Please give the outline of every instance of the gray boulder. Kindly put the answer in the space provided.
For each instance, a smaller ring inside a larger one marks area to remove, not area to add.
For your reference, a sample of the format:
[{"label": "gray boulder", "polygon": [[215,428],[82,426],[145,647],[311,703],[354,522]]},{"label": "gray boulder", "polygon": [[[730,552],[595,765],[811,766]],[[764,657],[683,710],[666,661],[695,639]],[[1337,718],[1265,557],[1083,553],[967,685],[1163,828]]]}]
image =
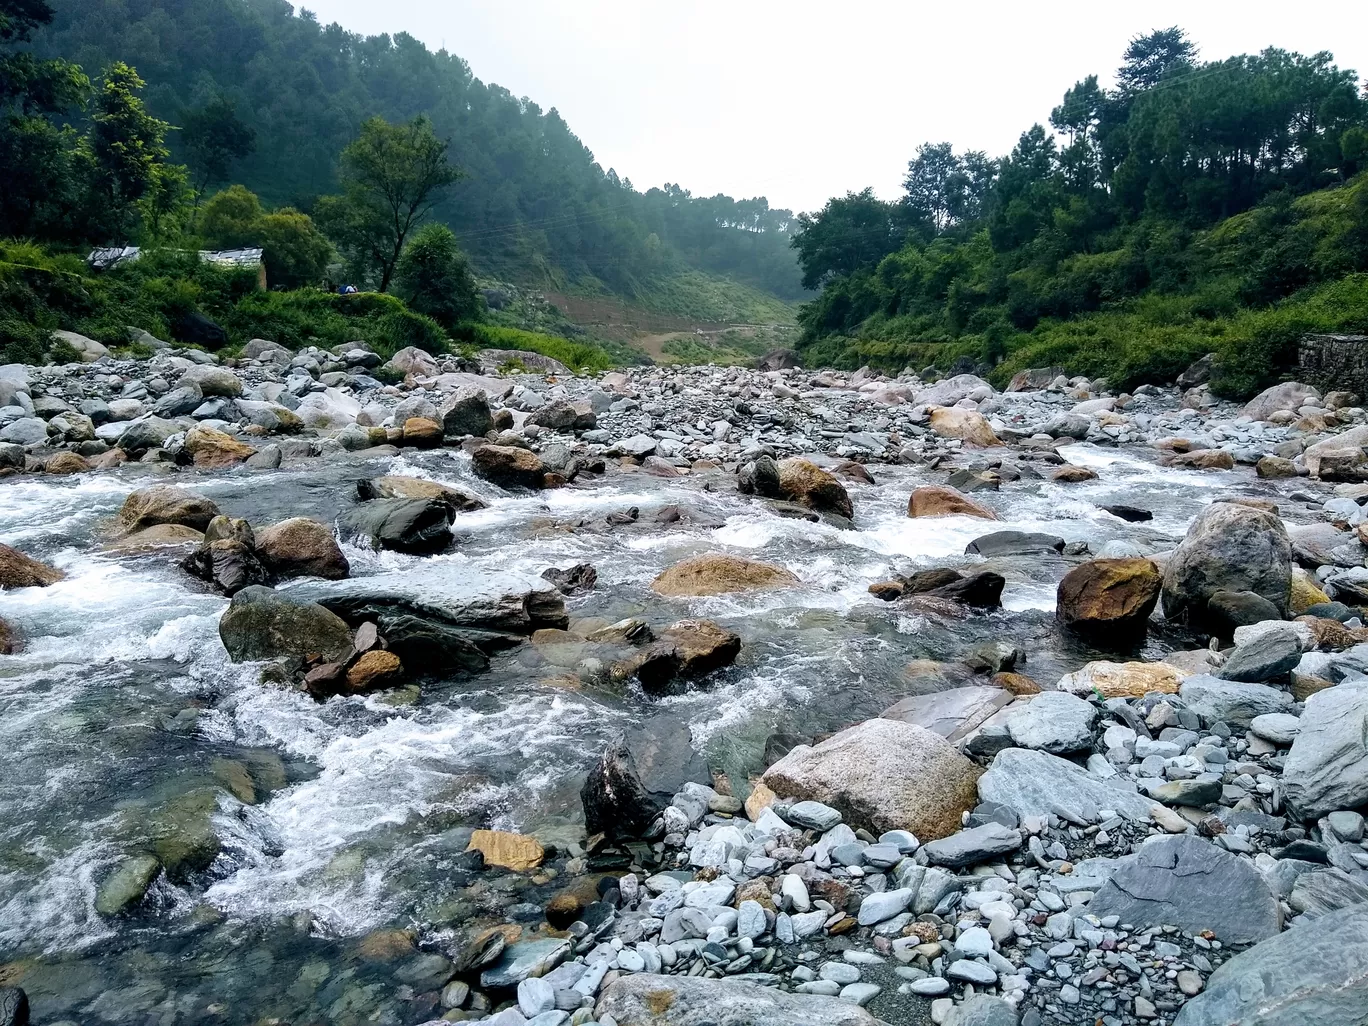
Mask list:
[{"label": "gray boulder", "polygon": [[226,368],[210,365],[198,365],[187,369],[175,384],[177,388],[197,387],[204,397],[218,396],[232,398],[240,397],[243,392],[243,384],[234,372]]},{"label": "gray boulder", "polygon": [[1304,819],[1312,819],[1337,810],[1353,809],[1368,801],[1368,683],[1343,684],[1317,692],[1308,699],[1284,767],[1283,786],[1288,807]]},{"label": "gray boulder", "polygon": [[966,867],[1018,849],[1022,843],[1022,834],[1017,830],[996,822],[991,822],[983,825],[963,830],[948,837],[927,843],[922,849],[931,864],[955,868]]},{"label": "gray boulder", "polygon": [[1249,943],[1276,935],[1282,928],[1281,907],[1263,877],[1253,865],[1194,835],[1178,835],[1154,840],[1141,846],[1134,860],[1120,867],[1092,898],[1088,910],[1100,917],[1115,915],[1139,928],[1175,926],[1193,934],[1210,929],[1224,943]]},{"label": "gray boulder", "polygon": [[238,592],[219,621],[219,635],[233,662],[264,660],[284,657],[303,660],[311,656],[320,656],[324,662],[344,662],[352,650],[352,631],[340,617],[319,605],[263,586],[250,586]]},{"label": "gray boulder", "polygon": [[483,436],[493,429],[493,418],[485,390],[476,386],[465,386],[456,391],[442,413],[443,432],[446,437]]},{"label": "gray boulder", "polygon": [[1216,674],[1223,679],[1240,682],[1260,683],[1285,677],[1300,661],[1302,653],[1301,639],[1292,624],[1286,624],[1264,631],[1245,643],[1238,645]]},{"label": "gray boulder", "polygon": [[1056,536],[1040,533],[1009,530],[990,533],[975,539],[966,546],[965,554],[974,554],[990,557],[1059,553],[1064,549],[1065,539]]},{"label": "gray boulder", "polygon": [[903,699],[882,713],[882,717],[918,725],[952,741],[960,741],[996,712],[1014,700],[1011,693],[999,687],[973,686],[952,689],[926,695],[916,695]]},{"label": "gray boulder", "polygon": [[1097,710],[1090,702],[1066,692],[1057,691],[1043,693],[1004,714],[1004,722],[1013,741],[1020,748],[1035,749],[1061,755],[1082,751],[1091,748]]},{"label": "gray boulder", "polygon": [[1183,619],[1200,626],[1205,622],[1207,602],[1216,591],[1251,591],[1265,598],[1285,615],[1291,586],[1292,553],[1290,540],[1282,521],[1272,513],[1233,503],[1212,503],[1197,516],[1182,541],[1165,564],[1162,595],[1164,614],[1171,619]]},{"label": "gray boulder", "polygon": [[1368,1019],[1368,904],[1360,904],[1303,924],[1261,942],[1225,962],[1211,976],[1203,993],[1184,1004],[1173,1026],[1362,1026]]},{"label": "gray boulder", "polygon": [[164,442],[180,429],[175,423],[155,416],[147,416],[131,422],[117,437],[117,446],[132,455],[151,449],[159,448]]},{"label": "gray boulder", "polygon": [[452,542],[450,527],[455,517],[455,509],[443,499],[417,499],[389,498],[364,501],[339,517],[338,527],[344,538],[362,542],[378,549],[386,549],[413,554],[429,554],[444,551]]},{"label": "gray boulder", "polygon": [[956,1005],[944,1022],[944,1026],[1017,1026],[1019,1021],[1016,1007],[1003,999],[987,995],[973,995],[962,1004]]},{"label": "gray boulder", "polygon": [[1209,674],[1198,674],[1185,679],[1180,686],[1179,695],[1184,705],[1209,723],[1220,721],[1247,729],[1257,715],[1287,712],[1293,701],[1291,694],[1265,685],[1225,680]]},{"label": "gray boulder", "polygon": [[52,332],[53,342],[63,342],[75,349],[83,362],[92,363],[109,354],[107,347],[97,341],[72,331],[64,330],[57,330]]},{"label": "gray boulder", "polygon": [[1295,912],[1314,918],[1328,914],[1350,906],[1368,902],[1368,882],[1353,876],[1341,869],[1316,865],[1298,875],[1288,898],[1288,903]]},{"label": "gray boulder", "polygon": [[1158,803],[1131,790],[1126,790],[1093,776],[1076,764],[1045,752],[1008,747],[997,754],[988,770],[977,782],[980,800],[1008,806],[1022,816],[1045,816],[1053,812],[1063,812],[1076,821],[1096,821],[1101,810],[1109,809],[1136,822],[1149,822],[1151,808],[1157,807]]},{"label": "gray boulder", "polygon": [[190,415],[203,403],[203,394],[197,385],[191,384],[173,389],[154,402],[149,411],[157,417],[170,418]]},{"label": "gray boulder", "polygon": [[46,441],[48,436],[48,423],[38,417],[21,417],[4,426],[0,431],[0,441],[22,445],[37,445]]},{"label": "gray boulder", "polygon": [[880,1021],[855,1004],[833,997],[788,993],[751,982],[684,976],[669,976],[640,973],[619,978],[604,991],[593,1012],[600,1021],[611,1015],[619,1026],[722,1026],[815,1026],[880,1026]]},{"label": "gray boulder", "polygon": [[1246,404],[1242,412],[1253,420],[1265,421],[1276,412],[1294,412],[1304,405],[1318,402],[1320,398],[1320,391],[1312,386],[1296,382],[1284,382],[1265,389]]}]

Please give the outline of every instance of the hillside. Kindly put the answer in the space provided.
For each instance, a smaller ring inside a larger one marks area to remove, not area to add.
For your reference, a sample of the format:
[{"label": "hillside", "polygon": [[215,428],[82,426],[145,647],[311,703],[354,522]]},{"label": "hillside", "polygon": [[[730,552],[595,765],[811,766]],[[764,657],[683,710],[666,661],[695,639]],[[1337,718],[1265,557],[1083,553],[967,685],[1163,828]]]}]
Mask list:
[{"label": "hillside", "polygon": [[1169,379],[1206,352],[1219,354],[1214,387],[1228,395],[1244,395],[1277,379],[1290,362],[1297,337],[1306,331],[1368,331],[1368,101],[1353,71],[1337,68],[1328,53],[1304,56],[1276,49],[1202,64],[1181,30],[1171,29],[1132,41],[1112,91],[1100,89],[1095,75],[1075,84],[1049,116],[1053,132],[1034,124],[1004,158],[954,152],[949,143],[923,145],[909,165],[904,196],[884,203],[867,190],[832,199],[820,214],[801,217],[796,239],[806,284],[822,291],[800,314],[808,362],[883,367],[973,365],[1001,382],[1027,366],[1061,366],[1074,373],[1105,375],[1120,386]]},{"label": "hillside", "polygon": [[[788,235],[791,212],[771,209],[765,198],[695,197],[676,184],[641,192],[598,163],[557,112],[476,78],[465,60],[444,51],[434,53],[409,35],[361,37],[278,0],[55,0],[56,20],[34,36],[37,53],[74,61],[93,78],[117,59],[132,65],[146,82],[149,112],[178,127],[225,101],[259,141],[252,152],[233,163],[222,183],[242,182],[272,208],[287,204],[310,214],[318,197],[336,190],[337,156],[373,114],[395,121],[426,114],[465,176],[442,196],[433,215],[452,227],[479,271],[496,278],[565,291],[612,292],[650,310],[692,305],[693,295],[680,296],[680,282],[727,279],[790,302],[802,295]],[[172,155],[200,174],[182,133],[170,133]],[[701,295],[694,315],[705,314],[715,296]],[[725,310],[724,319],[745,320],[745,310]]]}]

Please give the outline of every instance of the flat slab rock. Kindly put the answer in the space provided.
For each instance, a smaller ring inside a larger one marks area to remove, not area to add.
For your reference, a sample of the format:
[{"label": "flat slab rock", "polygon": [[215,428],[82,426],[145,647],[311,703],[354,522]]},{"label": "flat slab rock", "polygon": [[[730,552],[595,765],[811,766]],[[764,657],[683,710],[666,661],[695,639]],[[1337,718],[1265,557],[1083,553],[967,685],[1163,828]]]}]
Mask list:
[{"label": "flat slab rock", "polygon": [[1303,818],[1315,818],[1337,810],[1353,809],[1368,800],[1368,685],[1344,683],[1312,695],[1308,700],[1284,767],[1284,785],[1288,806]]},{"label": "flat slab rock", "polygon": [[1140,928],[1173,925],[1193,934],[1209,929],[1224,943],[1256,942],[1279,933],[1282,923],[1280,905],[1262,876],[1253,864],[1227,852],[1208,841],[1191,835],[1177,835],[1142,844],[1134,860],[1120,867],[1093,897],[1088,910],[1099,917],[1113,915]]},{"label": "flat slab rock", "polygon": [[1368,1020],[1368,904],[1359,904],[1296,926],[1259,943],[1230,959],[1212,974],[1203,993],[1185,1003],[1173,1026],[1359,1026]]},{"label": "flat slab rock", "polygon": [[905,698],[883,712],[880,716],[923,727],[953,742],[964,738],[994,713],[1013,701],[1013,694],[999,687],[971,686]]},{"label": "flat slab rock", "polygon": [[568,622],[562,594],[551,582],[537,576],[514,571],[490,571],[466,562],[430,560],[418,566],[384,574],[333,582],[309,582],[290,588],[288,593],[319,602],[350,621],[358,615],[370,619],[376,611],[405,612],[458,626],[483,628],[523,634],[544,627],[564,628]]},{"label": "flat slab rock", "polygon": [[1061,809],[1067,812],[1075,819],[1085,822],[1095,820],[1100,810],[1110,809],[1133,821],[1148,822],[1151,808],[1159,804],[1136,792],[1120,788],[1091,775],[1080,766],[1049,753],[1009,747],[998,753],[986,773],[978,780],[979,799],[1008,806],[1022,816],[1044,816]]},{"label": "flat slab rock", "polygon": [[607,988],[594,1010],[600,1021],[610,1014],[620,1026],[719,1026],[723,1024],[763,1026],[882,1026],[882,1021],[852,1003],[833,997],[793,994],[748,982],[647,974],[624,976]]}]

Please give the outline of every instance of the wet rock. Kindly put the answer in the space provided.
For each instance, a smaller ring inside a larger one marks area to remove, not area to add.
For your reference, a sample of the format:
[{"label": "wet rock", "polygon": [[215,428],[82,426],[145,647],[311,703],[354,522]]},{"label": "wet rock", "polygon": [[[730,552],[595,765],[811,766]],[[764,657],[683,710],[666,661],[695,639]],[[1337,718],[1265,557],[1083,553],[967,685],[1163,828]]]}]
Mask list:
[{"label": "wet rock", "polygon": [[482,829],[473,831],[467,851],[480,851],[487,865],[499,866],[517,872],[525,872],[540,866],[545,857],[543,846],[532,836],[503,831]]},{"label": "wet rock", "polygon": [[834,513],[847,518],[853,518],[853,505],[844,486],[831,474],[805,459],[794,457],[779,461],[777,467],[779,474],[780,494],[782,498],[799,503],[815,511]]},{"label": "wet rock", "polygon": [[571,952],[571,941],[564,939],[547,938],[510,943],[503,951],[497,962],[480,974],[480,985],[488,990],[513,987],[525,979],[542,977],[566,959]]},{"label": "wet rock", "polygon": [[622,672],[629,676],[635,676],[647,691],[661,691],[678,678],[686,680],[698,678],[730,665],[739,653],[742,645],[740,636],[709,620],[699,619],[680,620],[660,633],[657,640],[622,664]]},{"label": "wet rock", "polygon": [[1177,1016],[1174,1026],[1348,1026],[1362,1020],[1363,1009],[1368,1006],[1368,978],[1362,971],[1368,960],[1368,904],[1361,904],[1330,914],[1265,940],[1225,962],[1209,978],[1204,992],[1186,1003]]},{"label": "wet rock", "polygon": [[895,829],[907,829],[923,840],[946,836],[958,829],[961,813],[974,805],[978,768],[939,735],[918,726],[887,719],[874,719],[846,729],[815,746],[798,746],[766,770],[762,782],[781,798],[819,801],[840,811],[848,824],[867,827],[876,834]]},{"label": "wet rock", "polygon": [[1105,505],[1098,507],[1109,513],[1129,523],[1148,522],[1153,520],[1153,512],[1128,505],[1114,504],[1112,505]]},{"label": "wet rock", "polygon": [[1056,469],[1050,473],[1050,480],[1059,483],[1080,483],[1098,479],[1098,474],[1090,468],[1071,465],[1066,465]]},{"label": "wet rock", "polygon": [[764,455],[743,465],[738,472],[738,491],[744,494],[752,494],[767,498],[779,499],[782,495],[780,473],[777,463],[769,455]]},{"label": "wet rock", "polygon": [[1147,558],[1095,559],[1075,568],[1065,575],[1058,586],[1056,615],[1061,623],[1077,631],[1112,636],[1133,636],[1144,631],[1160,597],[1162,578],[1155,564]]},{"label": "wet rock", "polygon": [[1353,809],[1368,802],[1368,684],[1347,682],[1309,696],[1284,766],[1283,785],[1289,807],[1302,818],[1312,819],[1340,809]]},{"label": "wet rock", "polygon": [[978,780],[978,793],[981,800],[1007,806],[1021,816],[1045,816],[1062,809],[1076,822],[1096,821],[1100,809],[1111,809],[1134,822],[1147,823],[1155,802],[1134,792],[1110,784],[1071,762],[1045,752],[1014,748],[1008,748],[998,752],[989,768]]},{"label": "wet rock", "polygon": [[1163,603],[1165,615],[1171,619],[1186,619],[1199,625],[1205,620],[1208,600],[1218,591],[1251,591],[1270,601],[1282,613],[1286,608],[1291,585],[1292,545],[1283,524],[1274,514],[1232,503],[1213,503],[1197,515],[1186,536],[1165,564],[1163,582]]},{"label": "wet rock", "polygon": [[1168,461],[1171,466],[1188,468],[1200,470],[1230,470],[1234,468],[1235,462],[1233,454],[1223,449],[1201,449],[1190,452],[1175,454]]},{"label": "wet rock", "polygon": [[1255,466],[1256,474],[1260,479],[1279,479],[1294,478],[1299,475],[1298,468],[1292,460],[1274,455],[1268,455],[1259,459]]},{"label": "wet rock", "polygon": [[112,917],[122,914],[141,902],[161,869],[160,863],[154,856],[145,854],[132,856],[121,861],[102,881],[97,891],[94,904],[95,909],[101,916]]},{"label": "wet rock", "polygon": [[430,554],[443,551],[450,546],[452,539],[450,528],[456,512],[442,499],[376,499],[361,503],[339,517],[339,528],[344,536],[379,549],[387,549],[417,555]]},{"label": "wet rock", "polygon": [[345,680],[347,690],[354,694],[363,694],[394,687],[402,683],[403,666],[398,656],[388,650],[371,650],[364,653],[346,669]]},{"label": "wet rock", "polygon": [[1285,712],[1292,702],[1292,696],[1283,691],[1260,684],[1232,682],[1205,673],[1185,678],[1180,687],[1179,694],[1185,706],[1208,723],[1219,721],[1246,729],[1256,716],[1271,713]]},{"label": "wet rock", "polygon": [[212,519],[221,513],[213,500],[175,486],[157,485],[135,491],[128,496],[117,515],[117,524],[121,531],[127,534],[157,525],[180,525],[203,532]]},{"label": "wet rock", "polygon": [[620,1026],[702,1026],[706,1023],[729,1023],[762,1026],[881,1026],[878,1020],[856,1004],[835,997],[810,994],[792,994],[750,982],[696,977],[639,973],[620,977],[603,992],[593,1013],[600,1021],[609,1015]]},{"label": "wet rock", "polygon": [[696,597],[754,590],[770,590],[797,585],[800,580],[785,568],[772,564],[753,561],[723,553],[710,553],[686,559],[661,572],[651,583],[652,590],[667,597]]},{"label": "wet rock", "polygon": [[1064,539],[1047,534],[1016,531],[1000,531],[976,538],[966,546],[965,553],[990,557],[1058,553],[1064,549]]},{"label": "wet rock", "polygon": [[436,448],[441,446],[444,438],[443,425],[434,420],[421,417],[409,417],[402,423],[400,445],[416,448]]},{"label": "wet rock", "polygon": [[[252,530],[245,520],[234,521],[221,516],[211,521],[203,543],[182,562],[182,567],[189,573],[216,586],[223,594],[231,596],[249,586],[266,584],[269,580],[269,573],[257,557],[252,541]],[[240,530],[233,532],[232,524],[240,525]]]},{"label": "wet rock", "polygon": [[202,787],[183,794],[137,819],[145,830],[148,844],[170,880],[176,883],[184,883],[194,874],[208,869],[221,850],[221,842],[214,830],[213,817],[218,808],[217,789],[210,787]]},{"label": "wet rock", "polygon": [[963,515],[992,520],[998,519],[996,513],[987,507],[980,505],[954,489],[944,486],[922,486],[914,490],[909,498],[908,517],[916,517],[949,515]]},{"label": "wet rock", "polygon": [[930,590],[924,594],[949,600],[978,608],[998,608],[1001,604],[1001,597],[1006,579],[996,573],[986,571],[970,575]]},{"label": "wet rock", "polygon": [[288,657],[303,661],[315,658],[325,662],[345,662],[352,649],[352,631],[341,618],[318,604],[261,586],[251,586],[238,592],[219,621],[219,636],[233,661],[264,660]]},{"label": "wet rock", "polygon": [[541,576],[556,586],[561,593],[570,596],[586,594],[594,590],[597,580],[597,571],[590,563],[580,563],[565,569],[549,568],[543,571]]},{"label": "wet rock", "polygon": [[332,580],[346,578],[350,572],[350,566],[327,525],[309,518],[296,517],[256,530],[254,534],[255,549],[258,557],[270,572],[280,578],[311,576]]},{"label": "wet rock", "polygon": [[0,655],[13,655],[23,650],[24,644],[22,635],[16,627],[7,620],[0,619]]},{"label": "wet rock", "polygon": [[623,738],[619,737],[608,745],[604,753],[591,769],[580,793],[585,815],[586,829],[590,835],[603,833],[616,842],[642,837],[670,800],[671,795],[649,790],[639,775],[635,761]]},{"label": "wet rock", "polygon": [[362,500],[383,499],[417,499],[428,500],[439,499],[448,503],[456,512],[466,512],[486,508],[486,503],[477,497],[452,486],[419,478],[396,475],[388,475],[375,478],[358,480],[357,485],[358,498]]},{"label": "wet rock", "polygon": [[546,469],[539,457],[528,450],[510,446],[484,445],[472,452],[472,461],[476,473],[487,480],[506,488],[518,488],[539,489],[543,487]]},{"label": "wet rock", "polygon": [[64,572],[32,558],[9,546],[0,544],[0,589],[15,589],[33,587],[45,587],[63,580],[67,576]]}]

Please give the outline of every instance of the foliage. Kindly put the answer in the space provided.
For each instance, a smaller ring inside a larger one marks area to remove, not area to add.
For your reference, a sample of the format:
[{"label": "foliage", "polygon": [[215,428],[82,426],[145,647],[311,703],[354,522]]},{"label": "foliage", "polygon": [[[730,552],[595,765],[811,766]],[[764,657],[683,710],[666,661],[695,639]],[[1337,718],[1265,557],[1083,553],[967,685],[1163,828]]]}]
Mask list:
[{"label": "foliage", "polygon": [[480,319],[485,307],[483,296],[477,289],[466,259],[459,249],[455,235],[447,226],[433,223],[423,226],[414,235],[401,256],[397,269],[398,293],[412,309],[431,317],[451,331],[459,322]]},{"label": "foliage", "polygon": [[1170,379],[1194,358],[1212,351],[1231,352],[1220,386],[1233,394],[1276,378],[1294,356],[1296,330],[1355,320],[1355,293],[1313,290],[1368,268],[1368,179],[1359,164],[1368,158],[1368,97],[1359,95],[1355,73],[1337,68],[1327,53],[1304,56],[1275,49],[1198,66],[1195,49],[1179,29],[1167,29],[1131,40],[1112,92],[1091,75],[1069,88],[1049,119],[1057,135],[1035,124],[1001,160],[954,154],[949,144],[923,145],[910,165],[903,199],[887,204],[867,192],[833,199],[819,215],[802,218],[793,242],[806,282],[822,292],[799,312],[807,358],[849,366],[865,360],[893,370],[928,358],[943,367],[966,355],[1003,375],[1030,364],[1060,364],[1077,373],[1104,374],[1123,384]]},{"label": "foliage", "polygon": [[127,240],[132,235],[136,203],[152,193],[157,210],[164,211],[171,203],[163,198],[177,194],[177,183],[184,185],[183,171],[167,164],[169,153],[164,140],[171,125],[149,114],[139,94],[145,83],[129,65],[117,60],[107,70],[92,105],[91,129],[78,151],[78,157],[88,167],[92,226],[111,241]]},{"label": "foliage", "polygon": [[209,249],[230,249],[259,245],[261,241],[261,222],[265,214],[258,197],[241,185],[234,185],[217,193],[204,204],[199,214],[198,232]]},{"label": "foliage", "polygon": [[254,130],[239,118],[233,100],[219,94],[202,107],[186,111],[181,120],[182,140],[195,172],[194,181],[197,197],[211,184],[226,181],[234,164],[254,152],[256,137]]},{"label": "foliage", "polygon": [[593,344],[576,342],[563,338],[499,325],[477,323],[464,325],[459,337],[482,348],[521,350],[535,352],[559,361],[575,372],[593,373],[610,369],[616,364],[613,358],[602,348]]},{"label": "foliage", "polygon": [[307,215],[288,207],[271,213],[265,213],[257,196],[240,185],[234,185],[216,194],[205,203],[199,215],[198,231],[206,246],[212,249],[229,249],[252,246],[262,247],[270,287],[289,289],[320,284],[333,257],[333,247]]}]

